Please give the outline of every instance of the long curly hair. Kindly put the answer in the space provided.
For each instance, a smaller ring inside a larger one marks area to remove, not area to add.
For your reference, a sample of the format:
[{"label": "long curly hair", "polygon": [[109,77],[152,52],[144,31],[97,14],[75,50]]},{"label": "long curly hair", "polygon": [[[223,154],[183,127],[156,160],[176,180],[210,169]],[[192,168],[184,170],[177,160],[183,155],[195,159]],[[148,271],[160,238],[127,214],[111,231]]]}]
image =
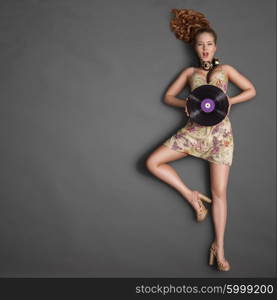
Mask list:
[{"label": "long curly hair", "polygon": [[176,38],[192,45],[195,46],[196,41],[198,34],[205,32],[212,33],[216,45],[217,39],[217,35],[215,31],[211,27],[210,23],[203,13],[190,9],[172,9],[171,11],[175,16],[170,22],[170,26],[171,30],[175,33]]}]

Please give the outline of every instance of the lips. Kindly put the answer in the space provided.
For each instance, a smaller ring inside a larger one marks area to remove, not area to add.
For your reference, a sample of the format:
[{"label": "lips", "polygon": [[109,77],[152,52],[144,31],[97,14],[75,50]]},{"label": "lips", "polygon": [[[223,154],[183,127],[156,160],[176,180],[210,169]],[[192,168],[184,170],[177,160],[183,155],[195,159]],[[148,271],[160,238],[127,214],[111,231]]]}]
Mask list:
[{"label": "lips", "polygon": [[207,52],[203,52],[202,54],[204,58],[208,57],[209,53]]}]

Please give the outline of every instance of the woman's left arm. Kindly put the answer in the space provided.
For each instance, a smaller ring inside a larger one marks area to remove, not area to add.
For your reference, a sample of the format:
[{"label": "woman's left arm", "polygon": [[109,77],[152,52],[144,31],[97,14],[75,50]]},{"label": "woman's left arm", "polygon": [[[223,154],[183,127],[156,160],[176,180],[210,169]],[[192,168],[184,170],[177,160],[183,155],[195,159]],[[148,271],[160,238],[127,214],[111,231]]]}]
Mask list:
[{"label": "woman's left arm", "polygon": [[233,97],[229,97],[230,104],[234,104],[242,102],[249,100],[255,96],[256,94],[256,90],[253,84],[244,76],[240,73],[233,67],[230,65],[225,65],[226,71],[227,69],[228,79],[236,85],[243,91],[239,94]]}]

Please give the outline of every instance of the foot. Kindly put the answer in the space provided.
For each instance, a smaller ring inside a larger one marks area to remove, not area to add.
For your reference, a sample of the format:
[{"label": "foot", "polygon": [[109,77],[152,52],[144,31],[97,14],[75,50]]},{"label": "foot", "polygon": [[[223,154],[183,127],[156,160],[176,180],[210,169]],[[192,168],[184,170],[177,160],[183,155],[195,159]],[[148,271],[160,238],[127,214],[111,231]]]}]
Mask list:
[{"label": "foot", "polygon": [[199,212],[200,208],[199,202],[194,200],[200,197],[196,194],[196,191],[191,190],[186,196],[186,198],[188,201],[192,206],[196,212]]},{"label": "foot", "polygon": [[205,219],[206,216],[208,211],[207,210],[203,203],[200,199],[200,194],[198,191],[194,190],[195,191],[191,191],[187,198],[190,203],[193,207],[196,212],[197,217],[197,221],[201,221]]},{"label": "foot", "polygon": [[199,196],[199,192],[195,190],[192,190],[188,196],[187,197],[188,200],[195,210],[196,212],[200,212],[201,207],[200,205],[200,201],[201,201]]},{"label": "foot", "polygon": [[215,241],[214,243],[213,241],[212,246],[215,250],[217,261],[218,266],[220,269],[225,271],[230,269],[230,265],[228,261],[228,260],[225,259],[224,254],[224,247],[222,246],[218,246]]}]

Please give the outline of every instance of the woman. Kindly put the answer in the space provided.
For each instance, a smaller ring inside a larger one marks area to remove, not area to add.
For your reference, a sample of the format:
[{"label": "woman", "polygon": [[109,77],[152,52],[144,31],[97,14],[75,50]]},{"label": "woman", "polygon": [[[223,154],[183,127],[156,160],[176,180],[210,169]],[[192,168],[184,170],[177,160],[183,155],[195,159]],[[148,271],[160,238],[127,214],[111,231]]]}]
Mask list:
[{"label": "woman", "polygon": [[[189,67],[183,70],[177,79],[168,89],[164,98],[165,104],[184,108],[188,116],[188,111],[186,104],[187,99],[182,100],[175,97],[189,82],[191,91],[200,85],[209,84],[219,87],[226,93],[228,81],[231,81],[241,89],[241,93],[233,97],[227,96],[229,103],[228,115],[218,124],[211,126],[202,126],[189,119],[186,125],[169,138],[161,145],[147,158],[146,165],[151,173],[177,190],[192,206],[196,210],[197,221],[203,221],[207,215],[207,210],[202,201],[212,202],[212,214],[215,231],[215,238],[210,247],[210,255],[209,264],[212,265],[216,257],[218,271],[230,271],[230,264],[224,255],[224,236],[227,217],[227,186],[230,167],[232,163],[234,146],[231,123],[228,116],[231,105],[249,100],[256,95],[256,90],[251,82],[233,67],[227,64],[219,64],[215,67],[216,60],[214,56],[217,49],[217,36],[215,32],[210,26],[208,21],[202,13],[193,10],[181,9],[183,10],[172,9],[176,19],[171,20],[171,28],[177,38],[191,44],[199,59],[199,66]],[[212,201],[204,195],[195,190],[190,190],[180,178],[174,168],[166,163],[183,158],[189,155],[192,155],[209,161],[211,181],[211,187]]]}]

